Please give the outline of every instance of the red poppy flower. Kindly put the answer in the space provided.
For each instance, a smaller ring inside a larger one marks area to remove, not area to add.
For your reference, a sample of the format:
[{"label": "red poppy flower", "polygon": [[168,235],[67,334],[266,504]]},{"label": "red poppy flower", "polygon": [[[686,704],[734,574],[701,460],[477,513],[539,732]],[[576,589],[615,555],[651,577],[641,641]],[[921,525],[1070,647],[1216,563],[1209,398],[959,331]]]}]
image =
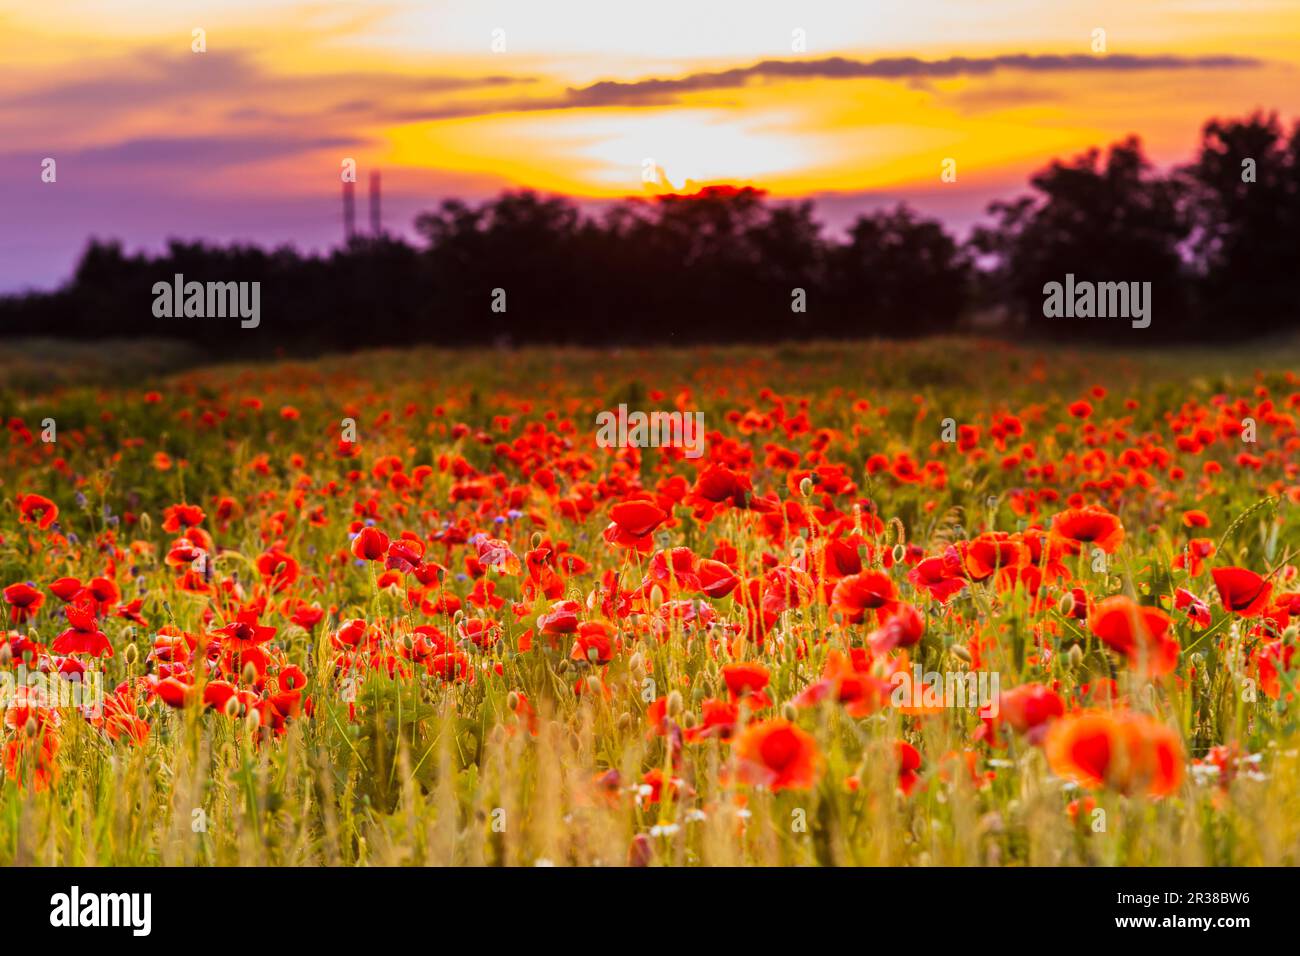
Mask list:
[{"label": "red poppy flower", "polygon": [[1045,737],[1052,721],[1064,715],[1065,709],[1061,697],[1053,690],[1039,683],[1029,683],[1009,690],[1000,694],[998,716],[1018,733],[1025,734],[1030,743],[1039,744]]},{"label": "red poppy flower", "polygon": [[366,561],[377,561],[384,557],[388,549],[390,542],[388,536],[374,527],[366,526],[353,538],[351,545],[351,551],[359,559]]},{"label": "red poppy flower", "polygon": [[913,586],[927,590],[935,599],[945,604],[966,586],[966,581],[960,574],[960,569],[940,555],[923,559],[912,568],[908,574],[908,580]]},{"label": "red poppy flower", "polygon": [[576,660],[587,660],[600,665],[607,664],[614,657],[614,641],[615,631],[608,623],[600,621],[589,621],[578,624],[576,639],[570,657]]},{"label": "red poppy flower", "polygon": [[154,692],[167,706],[178,709],[185,707],[193,700],[194,685],[182,681],[175,677],[169,677],[157,682],[154,688]]},{"label": "red poppy flower", "polygon": [[36,523],[41,530],[48,529],[57,519],[60,510],[50,499],[34,494],[28,494],[19,499],[20,522],[25,523]]},{"label": "red poppy flower", "polygon": [[856,648],[847,656],[836,650],[830,650],[821,679],[805,688],[793,702],[799,707],[816,706],[824,700],[834,700],[843,705],[846,713],[853,718],[866,717],[881,710],[890,699],[893,688],[891,681],[871,674],[870,660],[864,649]]},{"label": "red poppy flower", "polygon": [[732,703],[746,702],[752,711],[761,709],[771,706],[771,701],[764,692],[770,681],[770,674],[764,665],[754,662],[744,662],[725,665],[721,669]]},{"label": "red poppy flower", "polygon": [[1178,641],[1168,633],[1171,623],[1169,616],[1158,608],[1140,606],[1125,595],[1116,595],[1096,603],[1090,622],[1090,630],[1112,649],[1126,656],[1133,666],[1141,666],[1144,662],[1148,672],[1153,675],[1167,674],[1176,667],[1180,648]]},{"label": "red poppy flower", "polygon": [[84,589],[79,579],[70,577],[65,577],[56,580],[50,584],[50,591],[61,600],[65,602],[70,601]]},{"label": "red poppy flower", "polygon": [[745,781],[766,786],[773,791],[788,789],[807,790],[814,786],[820,773],[821,759],[815,739],[796,725],[784,719],[775,719],[749,724],[736,741],[735,752],[738,763],[738,775]]},{"label": "red poppy flower", "polygon": [[686,730],[685,735],[688,742],[696,742],[713,737],[725,740],[730,739],[734,731],[735,725],[739,719],[739,707],[733,703],[709,698],[701,702],[701,716],[698,723]]},{"label": "red poppy flower", "polygon": [[206,516],[200,507],[186,504],[179,504],[167,507],[164,511],[163,529],[170,533],[176,533],[182,528],[191,528],[201,524]]},{"label": "red poppy flower", "polygon": [[899,604],[891,609],[882,625],[868,638],[869,645],[875,654],[882,655],[898,647],[909,647],[919,643],[924,632],[924,618],[916,608],[909,604]]},{"label": "red poppy flower", "polygon": [[213,631],[222,637],[221,644],[222,648],[229,653],[238,653],[255,648],[269,641],[275,636],[277,628],[258,624],[258,614],[252,610],[243,610],[236,615],[236,620]]},{"label": "red poppy flower", "polygon": [[581,610],[581,606],[577,601],[566,600],[554,603],[546,614],[540,616],[537,623],[543,634],[566,634],[575,632],[578,628],[578,615]]},{"label": "red poppy flower", "polygon": [[1253,571],[1238,567],[1213,568],[1211,573],[1225,610],[1247,617],[1259,614],[1267,607],[1272,591],[1272,583]]},{"label": "red poppy flower", "polygon": [[692,497],[701,501],[713,504],[729,503],[737,508],[746,508],[752,488],[749,478],[719,464],[711,464],[704,469],[697,478],[692,490]]},{"label": "red poppy flower", "polygon": [[722,598],[727,596],[738,586],[740,579],[725,563],[711,559],[701,559],[698,564],[697,573],[699,581],[699,590],[708,597],[715,598]]},{"label": "red poppy flower", "polygon": [[1189,541],[1185,547],[1175,558],[1172,564],[1173,568],[1185,568],[1192,577],[1198,576],[1203,572],[1205,560],[1212,557],[1216,551],[1216,547],[1213,541],[1207,538],[1194,538]]},{"label": "red poppy flower", "polygon": [[1052,520],[1051,535],[1066,543],[1066,551],[1076,555],[1086,543],[1096,547],[1111,555],[1124,540],[1124,529],[1117,516],[1096,505],[1083,508],[1073,508],[1057,514]]},{"label": "red poppy flower", "polygon": [[1028,563],[1030,553],[1027,545],[1021,539],[1002,533],[985,533],[970,541],[958,546],[963,558],[964,567],[970,580],[977,582],[985,581],[997,572],[1014,572]]},{"label": "red poppy flower", "polygon": [[95,606],[90,600],[67,605],[65,611],[70,627],[61,633],[51,644],[51,650],[57,654],[88,654],[94,656],[113,656],[113,650],[106,636],[98,629]]},{"label": "red poppy flower", "polygon": [[1185,610],[1190,620],[1197,626],[1202,628],[1208,627],[1212,619],[1211,611],[1206,603],[1185,588],[1178,588],[1175,592],[1174,608],[1180,610]]},{"label": "red poppy flower", "polygon": [[1105,787],[1127,795],[1165,796],[1175,791],[1183,779],[1185,757],[1181,739],[1173,729],[1145,715],[1123,711],[1099,713],[1084,712],[1057,720],[1047,734],[1045,749],[1049,764],[1054,772],[1083,786],[1098,788]]},{"label": "red poppy flower", "polygon": [[844,613],[849,623],[861,623],[866,611],[890,606],[896,599],[896,590],[893,582],[887,573],[872,570],[842,578],[835,586],[831,602],[834,608]]},{"label": "red poppy flower", "polygon": [[896,742],[895,748],[898,765],[898,786],[904,795],[910,795],[921,778],[917,772],[921,765],[921,757],[919,751],[911,744],[901,740]]},{"label": "red poppy flower", "polygon": [[45,595],[24,582],[19,582],[3,589],[3,600],[11,606],[10,616],[15,624],[20,624],[25,621],[33,619],[45,601]]},{"label": "red poppy flower", "polygon": [[668,518],[668,514],[648,500],[623,501],[611,507],[610,516],[613,523],[628,536],[639,538],[650,534]]}]

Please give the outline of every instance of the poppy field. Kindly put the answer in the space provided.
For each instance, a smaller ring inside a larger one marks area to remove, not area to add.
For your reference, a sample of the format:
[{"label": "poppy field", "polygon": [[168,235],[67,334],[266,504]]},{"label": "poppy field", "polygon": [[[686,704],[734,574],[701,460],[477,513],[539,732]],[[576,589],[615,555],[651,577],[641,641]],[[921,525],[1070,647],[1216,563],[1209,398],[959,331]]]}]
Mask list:
[{"label": "poppy field", "polygon": [[[1300,862],[1300,730],[1295,699],[1300,602],[1300,385],[1296,349],[1130,353],[1036,349],[970,340],[601,352],[553,349],[448,352],[424,348],[258,364],[43,377],[17,357],[0,357],[0,676],[4,695],[0,862],[9,865],[1007,866],[1294,865]],[[703,455],[678,446],[601,447],[596,416],[619,408],[700,415]]]}]

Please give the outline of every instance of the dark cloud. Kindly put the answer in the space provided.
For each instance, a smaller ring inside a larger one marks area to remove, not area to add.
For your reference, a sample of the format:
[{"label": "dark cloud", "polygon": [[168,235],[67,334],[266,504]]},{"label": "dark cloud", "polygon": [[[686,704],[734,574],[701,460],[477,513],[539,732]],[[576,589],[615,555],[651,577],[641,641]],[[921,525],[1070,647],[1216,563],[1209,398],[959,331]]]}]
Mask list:
[{"label": "dark cloud", "polygon": [[570,107],[660,105],[686,93],[737,88],[754,81],[804,79],[878,79],[901,80],[953,78],[959,76],[986,76],[1002,70],[1048,73],[1074,72],[1123,73],[1139,71],[1248,68],[1260,65],[1256,59],[1232,56],[1183,57],[1170,55],[1045,55],[1011,54],[984,58],[956,57],[928,61],[909,56],[865,60],[835,57],[812,60],[766,60],[749,66],[722,71],[693,73],[680,78],[631,81],[602,81],[583,88],[569,88],[564,102]]},{"label": "dark cloud", "polygon": [[[50,112],[68,119],[111,115],[165,104],[222,101],[238,103],[224,114],[231,120],[286,122],[309,117],[322,108],[323,114],[356,112],[358,108],[387,101],[406,102],[413,107],[423,96],[532,84],[538,79],[531,76],[486,75],[482,76],[421,75],[375,72],[342,72],[285,77],[261,66],[254,50],[215,51],[174,55],[155,50],[144,50],[122,59],[84,64],[85,76],[30,89],[0,94],[0,111],[26,111],[42,115]],[[281,108],[292,100],[311,105],[298,115]]]},{"label": "dark cloud", "polygon": [[[1262,65],[1258,59],[1226,55],[1195,57],[1168,55],[1047,55],[1011,54],[984,58],[958,57],[929,61],[913,57],[898,57],[867,60],[837,57],[808,60],[765,60],[748,66],[719,71],[693,73],[679,78],[654,78],[632,81],[601,81],[585,87],[570,87],[557,97],[513,98],[482,102],[385,110],[382,119],[394,122],[424,122],[505,113],[611,107],[647,107],[669,105],[687,93],[738,89],[754,82],[811,79],[851,80],[876,79],[904,81],[918,88],[929,89],[929,81],[961,76],[990,77],[999,72],[1062,73],[1080,72],[1121,74],[1143,71],[1245,69]],[[974,109],[1044,100],[1046,93],[1002,91],[983,97],[967,91],[964,106]]]},{"label": "dark cloud", "polygon": [[212,136],[206,137],[141,138],[81,150],[69,157],[75,160],[97,164],[124,164],[134,166],[169,165],[173,164],[184,165],[191,169],[204,166],[221,167],[268,160],[322,149],[343,148],[360,145],[362,141],[348,137],[321,137],[296,139],[255,136]]}]

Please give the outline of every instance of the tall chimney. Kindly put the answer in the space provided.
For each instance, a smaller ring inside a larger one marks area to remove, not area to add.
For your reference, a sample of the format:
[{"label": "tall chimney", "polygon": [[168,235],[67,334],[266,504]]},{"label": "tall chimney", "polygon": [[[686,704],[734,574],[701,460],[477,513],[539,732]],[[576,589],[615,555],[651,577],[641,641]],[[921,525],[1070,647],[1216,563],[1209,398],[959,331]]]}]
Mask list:
[{"label": "tall chimney", "polygon": [[371,171],[369,185],[369,196],[371,227],[371,232],[376,238],[382,235],[381,201],[381,179],[379,171]]},{"label": "tall chimney", "polygon": [[343,214],[345,238],[345,243],[351,243],[355,236],[355,209],[354,182],[344,180],[342,187]]}]

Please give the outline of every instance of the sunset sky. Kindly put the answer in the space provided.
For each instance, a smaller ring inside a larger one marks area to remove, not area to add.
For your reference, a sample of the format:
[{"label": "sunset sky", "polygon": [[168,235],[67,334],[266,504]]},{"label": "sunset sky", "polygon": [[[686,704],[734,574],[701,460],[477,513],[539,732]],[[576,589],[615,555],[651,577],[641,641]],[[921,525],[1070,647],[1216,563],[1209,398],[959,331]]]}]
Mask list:
[{"label": "sunset sky", "polygon": [[[157,248],[168,236],[326,247],[340,240],[339,171],[344,158],[357,160],[359,220],[365,222],[365,184],[372,168],[383,172],[385,224],[407,234],[415,214],[448,196],[482,199],[520,185],[596,200],[723,182],[760,186],[779,198],[815,198],[822,220],[839,227],[857,213],[902,199],[964,231],[992,199],[1017,195],[1029,174],[1049,161],[1138,132],[1158,164],[1188,159],[1206,118],[1277,109],[1288,123],[1300,116],[1300,0],[887,0],[883,2],[731,0],[362,0],[304,3],[293,0],[55,0],[45,3],[0,2],[0,290],[51,286],[67,277],[88,236],[121,237],[130,249]],[[944,158],[957,160],[957,183],[939,181]],[[41,183],[41,161],[57,161],[57,183]],[[195,27],[206,33],[206,53],[190,51]],[[1094,29],[1105,30],[1105,53],[1093,52]]]}]

